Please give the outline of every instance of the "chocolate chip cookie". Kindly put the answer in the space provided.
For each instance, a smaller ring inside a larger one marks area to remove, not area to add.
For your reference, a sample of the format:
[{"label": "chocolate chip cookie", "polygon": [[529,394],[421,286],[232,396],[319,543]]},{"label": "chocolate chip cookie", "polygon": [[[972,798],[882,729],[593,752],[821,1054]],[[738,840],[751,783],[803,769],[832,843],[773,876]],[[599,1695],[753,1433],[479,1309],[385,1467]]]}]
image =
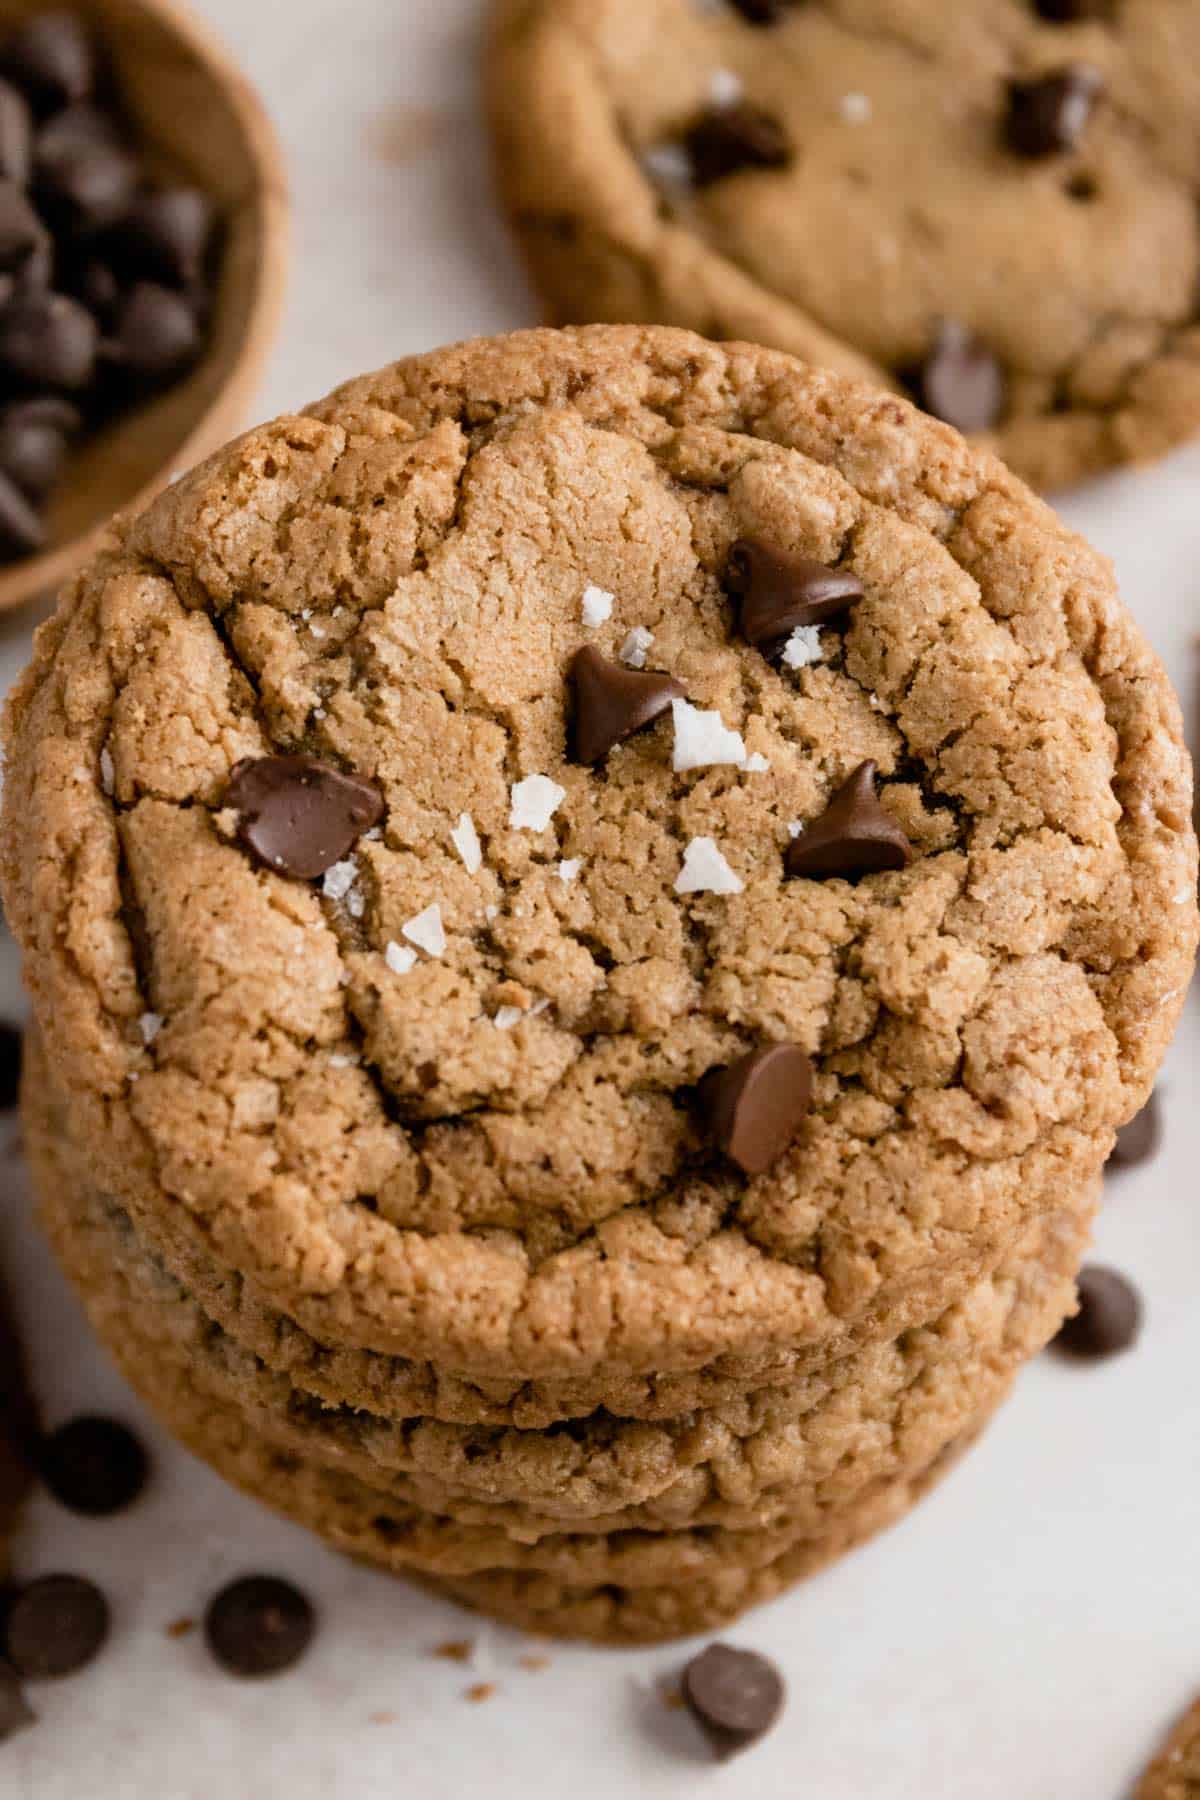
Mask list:
[{"label": "chocolate chip cookie", "polygon": [[1129,0],[1065,6],[1026,0],[735,0],[495,0],[488,85],[501,192],[537,285],[554,322],[651,320],[693,327],[716,339],[749,338],[915,395],[933,412],[992,444],[1021,475],[1046,489],[1169,449],[1200,426],[1200,214],[1200,15],[1189,0]]}]

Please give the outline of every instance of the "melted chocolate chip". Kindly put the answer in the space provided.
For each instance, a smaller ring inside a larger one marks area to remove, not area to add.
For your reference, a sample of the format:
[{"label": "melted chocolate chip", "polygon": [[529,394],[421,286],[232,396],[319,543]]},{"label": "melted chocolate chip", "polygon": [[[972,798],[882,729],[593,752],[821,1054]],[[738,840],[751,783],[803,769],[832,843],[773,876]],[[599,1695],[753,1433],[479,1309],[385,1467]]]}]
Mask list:
[{"label": "melted chocolate chip", "polygon": [[1064,1323],[1055,1341],[1056,1348],[1081,1360],[1100,1360],[1127,1350],[1137,1341],[1143,1321],[1143,1306],[1139,1293],[1127,1279],[1117,1271],[1090,1264],[1082,1270],[1078,1279],[1079,1310],[1075,1316]]},{"label": "melted chocolate chip", "polygon": [[245,1678],[265,1677],[283,1672],[299,1661],[311,1642],[316,1622],[311,1604],[293,1585],[275,1577],[246,1577],[223,1588],[210,1603],[203,1627],[212,1656],[229,1672]]},{"label": "melted chocolate chip", "polygon": [[902,829],[880,804],[875,791],[876,764],[866,760],[834,795],[824,813],[809,825],[788,847],[785,870],[790,877],[821,879],[836,877],[850,879],[867,874],[904,869],[912,859],[912,849]]},{"label": "melted chocolate chip", "polygon": [[708,1112],[711,1133],[719,1148],[747,1175],[756,1176],[772,1166],[794,1140],[808,1112],[812,1092],[813,1070],[810,1058],[797,1046],[785,1043],[767,1046],[710,1075],[703,1084],[702,1098]]},{"label": "melted chocolate chip", "polygon": [[242,762],[235,767],[226,794],[226,803],[239,812],[238,836],[263,864],[279,873],[303,880],[316,879],[344,857],[363,834],[381,821],[385,805],[376,786],[316,758],[303,756],[274,756]]},{"label": "melted chocolate chip", "polygon": [[1163,1134],[1162,1112],[1157,1093],[1152,1093],[1148,1102],[1128,1123],[1117,1132],[1116,1142],[1109,1160],[1109,1167],[1124,1168],[1137,1166],[1153,1157],[1160,1148]]},{"label": "melted chocolate chip", "polygon": [[925,410],[967,435],[993,429],[1003,415],[1006,401],[1006,379],[997,357],[980,341],[955,321],[942,321],[933,349],[914,377],[918,398]]},{"label": "melted chocolate chip", "polygon": [[82,390],[90,383],[96,365],[98,330],[95,321],[83,306],[63,294],[44,292],[17,296],[0,319],[0,366],[33,388],[72,391]]},{"label": "melted chocolate chip", "polygon": [[100,1517],[113,1515],[131,1505],[145,1489],[149,1467],[146,1453],[139,1439],[126,1426],[105,1417],[80,1416],[59,1428],[44,1441],[38,1459],[40,1476],[56,1499],[71,1511],[85,1516]]},{"label": "melted chocolate chip", "polygon": [[740,597],[739,628],[746,640],[767,655],[779,652],[794,629],[818,624],[847,611],[863,596],[863,585],[852,572],[834,569],[809,558],[781,553],[757,540],[743,539],[734,544],[729,557],[726,586]]},{"label": "melted chocolate chip", "polygon": [[772,1728],[782,1711],[786,1694],[784,1682],[776,1666],[761,1655],[715,1643],[691,1661],[683,1673],[683,1700],[719,1759],[724,1760],[752,1746]]},{"label": "melted chocolate chip", "polygon": [[684,143],[690,160],[694,182],[699,187],[706,187],[741,171],[785,167],[792,159],[792,148],[784,126],[770,114],[748,102],[742,102],[729,106],[712,108],[695,122],[685,136]]},{"label": "melted chocolate chip", "polygon": [[88,31],[77,14],[65,9],[53,9],[33,15],[0,45],[0,68],[26,95],[39,111],[50,111],[86,97],[93,89],[96,73],[94,52]]},{"label": "melted chocolate chip", "polygon": [[574,754],[578,761],[589,766],[602,760],[614,746],[651,724],[669,709],[672,699],[686,697],[684,685],[668,675],[649,671],[636,671],[610,661],[589,645],[577,653],[570,667],[575,699]]},{"label": "melted chocolate chip", "polygon": [[1089,65],[1075,63],[1042,77],[1010,83],[1006,132],[1008,144],[1017,153],[1033,160],[1066,151],[1078,145],[1103,84],[1101,74]]},{"label": "melted chocolate chip", "polygon": [[29,1680],[53,1679],[72,1674],[93,1660],[108,1637],[110,1618],[108,1604],[102,1592],[87,1579],[66,1573],[41,1577],[19,1591],[8,1608],[5,1630],[6,1655],[18,1674]]}]

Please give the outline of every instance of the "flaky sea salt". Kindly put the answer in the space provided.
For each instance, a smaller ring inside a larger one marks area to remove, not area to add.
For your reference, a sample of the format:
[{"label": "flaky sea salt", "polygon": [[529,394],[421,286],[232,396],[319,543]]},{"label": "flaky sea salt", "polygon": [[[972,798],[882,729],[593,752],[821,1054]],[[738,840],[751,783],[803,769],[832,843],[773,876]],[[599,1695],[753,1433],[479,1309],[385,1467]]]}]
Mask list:
[{"label": "flaky sea salt", "polygon": [[470,814],[462,813],[457,825],[450,833],[451,839],[468,873],[473,875],[478,872],[482,864],[482,851],[477,831]]},{"label": "flaky sea salt", "polygon": [[782,662],[791,669],[799,669],[821,661],[820,628],[816,626],[799,626],[794,629],[787,641],[782,652]]},{"label": "flaky sea salt", "polygon": [[115,785],[115,770],[112,756],[107,746],[100,750],[99,764],[102,789],[106,796],[110,796],[114,793]]},{"label": "flaky sea salt", "polygon": [[754,752],[747,756],[742,765],[743,773],[756,773],[769,772],[770,764],[767,758],[760,752]]},{"label": "flaky sea salt", "polygon": [[743,892],[743,883],[732,869],[712,837],[700,836],[691,840],[686,847],[683,865],[674,885],[677,893],[707,892],[724,895],[737,894]]},{"label": "flaky sea salt", "polygon": [[713,71],[710,82],[710,99],[713,106],[719,109],[735,106],[741,101],[744,95],[744,84],[735,71],[725,67],[719,67]]},{"label": "flaky sea salt", "polygon": [[585,590],[582,599],[582,617],[584,625],[593,630],[608,621],[612,614],[614,603],[614,595],[596,585],[588,585]]},{"label": "flaky sea salt", "polygon": [[147,1011],[140,1016],[139,1026],[144,1044],[148,1047],[154,1042],[162,1028],[164,1021],[163,1016],[153,1012]]},{"label": "flaky sea salt", "polygon": [[553,815],[564,798],[566,790],[542,774],[534,774],[511,786],[510,826],[514,829],[540,832],[547,828]]},{"label": "flaky sea salt", "polygon": [[514,1028],[525,1015],[521,1008],[509,1005],[500,1007],[494,1017],[493,1022],[497,1029],[503,1031],[508,1031]]},{"label": "flaky sea salt", "polygon": [[839,110],[844,121],[850,124],[859,125],[870,121],[873,111],[872,103],[868,95],[860,92],[849,92],[842,97],[839,106]]},{"label": "flaky sea salt", "polygon": [[359,1057],[346,1053],[332,1053],[329,1058],[329,1067],[336,1069],[344,1069],[359,1066]]},{"label": "flaky sea salt", "polygon": [[402,935],[433,958],[442,956],[446,948],[446,939],[440,907],[436,902],[402,925]]},{"label": "flaky sea salt", "polygon": [[390,940],[385,949],[385,962],[390,971],[401,976],[408,974],[416,964],[418,959],[416,950],[399,944],[394,940]]},{"label": "flaky sea salt", "polygon": [[337,901],[345,899],[350,893],[357,879],[358,871],[356,863],[352,860],[346,859],[331,866],[325,873],[322,883],[322,891],[325,897]]},{"label": "flaky sea salt", "polygon": [[717,711],[705,711],[698,709],[685,700],[673,699],[672,706],[674,734],[673,769],[678,772],[715,765],[739,765],[745,762],[747,752],[741,734],[726,727]]},{"label": "flaky sea salt", "polygon": [[576,880],[580,872],[582,864],[581,859],[564,859],[559,862],[557,871],[560,881],[565,885],[570,885]]},{"label": "flaky sea salt", "polygon": [[788,824],[788,829],[789,835],[793,840],[799,837],[803,832],[805,828],[803,821],[793,821]]},{"label": "flaky sea salt", "polygon": [[640,670],[645,667],[648,652],[654,641],[654,634],[644,627],[636,626],[630,630],[619,651],[619,659],[629,667]]},{"label": "flaky sea salt", "polygon": [[690,157],[682,144],[666,142],[645,148],[640,158],[643,169],[652,180],[666,188],[686,188],[692,185],[692,166]]}]

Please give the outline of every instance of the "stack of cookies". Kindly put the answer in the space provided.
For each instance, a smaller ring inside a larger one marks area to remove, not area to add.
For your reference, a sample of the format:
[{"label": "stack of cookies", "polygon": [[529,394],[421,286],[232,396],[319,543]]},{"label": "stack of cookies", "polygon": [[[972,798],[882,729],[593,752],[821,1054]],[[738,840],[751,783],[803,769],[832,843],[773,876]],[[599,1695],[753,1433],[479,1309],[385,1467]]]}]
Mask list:
[{"label": "stack of cookies", "polygon": [[230,1480],[353,1554],[540,1632],[648,1641],[719,1625],[900,1516],[975,1435],[1064,1317],[1113,1131],[1142,1105],[1181,1004],[1196,944],[1195,847],[1178,709],[1161,668],[1118,601],[1110,570],[994,459],[898,399],[764,351],[651,327],[527,333],[407,361],[242,439],[115,530],[47,627],[9,711],[2,878],[37,1014],[26,1074],[26,1129],[50,1234],[104,1342],[165,1424]]}]

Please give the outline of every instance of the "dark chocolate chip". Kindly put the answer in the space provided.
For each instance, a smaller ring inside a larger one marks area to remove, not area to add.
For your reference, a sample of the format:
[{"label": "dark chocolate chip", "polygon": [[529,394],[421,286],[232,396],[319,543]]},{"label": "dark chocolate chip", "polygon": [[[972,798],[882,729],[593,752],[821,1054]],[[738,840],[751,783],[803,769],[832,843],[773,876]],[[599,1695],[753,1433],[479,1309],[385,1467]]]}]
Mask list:
[{"label": "dark chocolate chip", "polygon": [[65,148],[50,156],[38,154],[35,188],[40,210],[56,232],[68,235],[91,235],[106,229],[124,216],[136,196],[139,176],[137,161],[121,148]]},{"label": "dark chocolate chip", "polygon": [[726,586],[740,597],[739,628],[744,638],[767,655],[779,652],[795,629],[821,623],[847,611],[863,596],[863,585],[852,572],[833,569],[807,557],[787,555],[755,540],[743,539],[734,544],[729,557]]},{"label": "dark chocolate chip", "polygon": [[1112,19],[1115,13],[1115,0],[1034,0],[1035,11],[1048,22],[1063,23],[1096,20],[1107,21]]},{"label": "dark chocolate chip", "polygon": [[811,1059],[795,1045],[785,1043],[766,1046],[706,1078],[702,1090],[702,1100],[707,1109],[712,1137],[724,1154],[748,1175],[755,1176],[770,1168],[791,1144],[804,1122],[811,1101],[813,1074]]},{"label": "dark chocolate chip", "polygon": [[138,1498],[146,1485],[149,1469],[146,1452],[134,1433],[115,1420],[83,1415],[56,1429],[43,1443],[38,1460],[40,1476],[56,1499],[71,1511],[85,1516],[102,1517],[122,1511]]},{"label": "dark chocolate chip", "polygon": [[686,688],[674,678],[658,672],[632,670],[607,659],[594,647],[586,646],[577,653],[570,668],[575,700],[573,740],[575,760],[588,765],[599,762],[618,744],[653,722],[669,709],[672,699],[686,697]]},{"label": "dark chocolate chip", "polygon": [[0,78],[0,177],[22,188],[28,184],[32,165],[33,145],[33,122],[28,104],[22,94],[8,82]]},{"label": "dark chocolate chip", "polygon": [[81,415],[70,403],[55,396],[14,404],[0,415],[0,470],[31,499],[39,500],[45,497],[58,480],[65,462],[70,442],[82,427]]},{"label": "dark chocolate chip", "polygon": [[703,188],[746,169],[767,169],[785,167],[792,159],[792,149],[786,130],[775,117],[749,102],[741,102],[728,106],[711,108],[691,126],[684,138],[695,184]]},{"label": "dark chocolate chip", "polygon": [[194,305],[183,295],[157,284],[141,282],[132,289],[119,308],[114,347],[117,362],[134,374],[148,380],[159,380],[177,374],[195,359],[201,349],[202,339]]},{"label": "dark chocolate chip", "polygon": [[83,306],[66,295],[46,292],[19,295],[0,318],[0,365],[11,374],[37,389],[77,391],[88,386],[94,373],[98,343],[97,323]]},{"label": "dark chocolate chip", "polygon": [[1157,1094],[1153,1092],[1148,1102],[1129,1122],[1117,1132],[1116,1142],[1109,1160],[1109,1167],[1124,1168],[1137,1166],[1151,1159],[1160,1147],[1163,1134],[1162,1112]]},{"label": "dark chocolate chip", "polygon": [[980,340],[955,321],[942,321],[933,349],[914,376],[919,402],[927,411],[967,435],[992,430],[1003,416],[1008,386],[999,360]]},{"label": "dark chocolate chip", "polygon": [[23,1034],[17,1026],[6,1022],[0,1022],[0,1110],[11,1110],[16,1107],[19,1097],[23,1055]]},{"label": "dark chocolate chip", "polygon": [[806,827],[787,849],[786,872],[791,877],[818,879],[837,877],[849,879],[868,874],[904,869],[912,859],[912,849],[902,829],[880,804],[875,789],[876,764],[866,760],[837,791],[823,814]]},{"label": "dark chocolate chip", "polygon": [[18,1591],[8,1608],[5,1631],[7,1657],[20,1676],[30,1680],[53,1679],[76,1672],[95,1658],[109,1634],[110,1617],[108,1604],[102,1592],[89,1580],[69,1573],[44,1576]]},{"label": "dark chocolate chip", "polygon": [[21,189],[8,179],[0,182],[0,271],[17,272],[37,250],[44,249],[48,243],[46,231]]},{"label": "dark chocolate chip", "polygon": [[123,273],[186,288],[201,279],[216,220],[210,196],[195,187],[175,187],[146,192],[136,199],[113,234],[112,257]]},{"label": "dark chocolate chip", "polygon": [[259,1576],[240,1579],[221,1590],[209,1604],[204,1623],[205,1635],[214,1658],[231,1673],[244,1677],[262,1677],[281,1673],[298,1662],[311,1642],[315,1623],[313,1609],[307,1598],[289,1583],[273,1577]]},{"label": "dark chocolate chip", "polygon": [[343,773],[330,764],[305,756],[276,756],[242,762],[235,767],[226,794],[226,803],[239,812],[238,836],[263,864],[279,873],[305,880],[315,879],[344,858],[363,833],[375,826],[383,816],[384,804],[378,789],[369,781]]},{"label": "dark chocolate chip", "polygon": [[41,519],[19,487],[6,475],[0,472],[0,563],[35,553],[43,548],[46,542],[46,531]]},{"label": "dark chocolate chip", "polygon": [[779,1718],[786,1696],[785,1682],[775,1665],[761,1654],[714,1643],[689,1663],[683,1674],[683,1693],[686,1705],[720,1760],[725,1760],[745,1750],[766,1735]]},{"label": "dark chocolate chip", "polygon": [[35,138],[35,160],[50,162],[70,153],[119,150],[125,146],[124,134],[112,114],[88,103],[68,107],[57,113],[42,126]]},{"label": "dark chocolate chip", "polygon": [[22,1729],[34,1723],[36,1716],[28,1704],[15,1671],[7,1662],[0,1661],[0,1743],[6,1741]]},{"label": "dark chocolate chip", "polygon": [[732,0],[732,4],[737,12],[749,23],[759,26],[778,24],[792,8],[797,4],[797,0]]},{"label": "dark chocolate chip", "polygon": [[1074,149],[1082,136],[1103,83],[1099,71],[1086,64],[1075,63],[1038,78],[1010,83],[1006,127],[1008,145],[1020,155],[1036,159]]},{"label": "dark chocolate chip", "polygon": [[1082,1270],[1078,1278],[1079,1311],[1064,1323],[1055,1341],[1056,1348],[1072,1356],[1084,1360],[1100,1360],[1129,1349],[1139,1337],[1143,1318],[1143,1307],[1140,1295],[1130,1282],[1116,1270],[1090,1264]]},{"label": "dark chocolate chip", "polygon": [[82,99],[91,94],[95,81],[95,59],[90,35],[79,15],[66,9],[54,9],[33,15],[0,45],[0,69],[27,95],[38,111],[50,111]]},{"label": "dark chocolate chip", "polygon": [[111,333],[116,327],[122,292],[121,285],[109,264],[95,257],[89,256],[80,261],[74,260],[68,263],[60,279],[60,285],[87,308],[96,319],[104,334]]}]

